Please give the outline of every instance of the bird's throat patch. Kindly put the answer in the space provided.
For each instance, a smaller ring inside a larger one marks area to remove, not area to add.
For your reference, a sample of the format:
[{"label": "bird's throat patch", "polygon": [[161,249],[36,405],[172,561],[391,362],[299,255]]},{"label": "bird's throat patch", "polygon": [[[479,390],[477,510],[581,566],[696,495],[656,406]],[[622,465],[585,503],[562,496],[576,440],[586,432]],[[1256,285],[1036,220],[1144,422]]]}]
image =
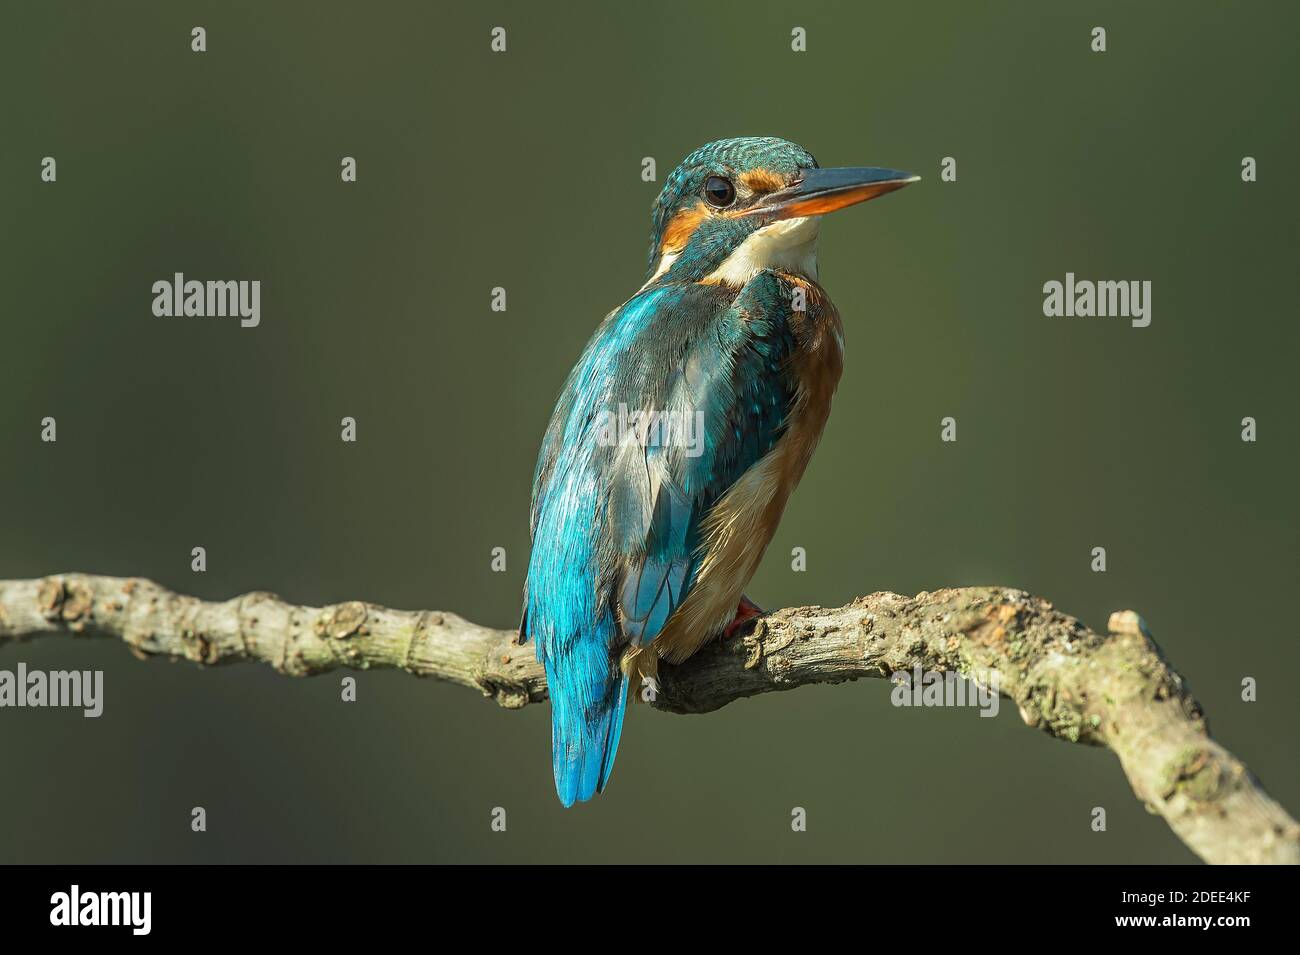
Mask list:
[{"label": "bird's throat patch", "polygon": [[753,232],[709,275],[702,280],[706,283],[721,283],[740,288],[760,271],[769,269],[785,272],[813,281],[817,280],[816,243],[819,227],[819,219],[802,217],[775,221]]}]

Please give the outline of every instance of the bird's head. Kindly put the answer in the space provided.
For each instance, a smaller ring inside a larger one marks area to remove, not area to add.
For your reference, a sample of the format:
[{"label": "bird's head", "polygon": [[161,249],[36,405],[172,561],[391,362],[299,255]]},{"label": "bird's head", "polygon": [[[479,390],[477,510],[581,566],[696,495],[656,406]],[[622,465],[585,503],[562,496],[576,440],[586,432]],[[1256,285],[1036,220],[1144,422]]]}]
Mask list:
[{"label": "bird's head", "polygon": [[820,215],[902,188],[920,177],[889,168],[820,168],[812,155],[796,144],[773,137],[744,137],[714,141],[692,152],[670,176],[654,205],[648,281],[703,281],[742,285],[759,270],[774,268],[816,279],[816,240]]}]

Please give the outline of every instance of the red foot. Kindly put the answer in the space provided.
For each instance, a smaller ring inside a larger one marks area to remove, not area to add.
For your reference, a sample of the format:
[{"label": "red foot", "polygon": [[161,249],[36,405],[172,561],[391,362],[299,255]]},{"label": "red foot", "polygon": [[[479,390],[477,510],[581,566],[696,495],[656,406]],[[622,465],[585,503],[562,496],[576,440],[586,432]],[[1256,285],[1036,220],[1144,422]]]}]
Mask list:
[{"label": "red foot", "polygon": [[722,639],[729,639],[741,631],[754,620],[766,613],[746,597],[742,595],[733,620],[724,631]]}]

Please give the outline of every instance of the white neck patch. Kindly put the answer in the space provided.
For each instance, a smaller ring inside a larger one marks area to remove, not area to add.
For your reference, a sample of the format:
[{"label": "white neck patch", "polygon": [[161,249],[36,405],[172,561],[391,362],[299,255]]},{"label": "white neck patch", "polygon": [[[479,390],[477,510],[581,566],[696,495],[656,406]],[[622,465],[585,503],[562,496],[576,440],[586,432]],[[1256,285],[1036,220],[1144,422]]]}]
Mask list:
[{"label": "white neck patch", "polygon": [[787,272],[814,281],[817,277],[816,243],[820,222],[819,217],[800,217],[773,222],[752,233],[715,271],[705,278],[705,282],[720,282],[741,287],[760,271],[771,269]]},{"label": "white neck patch", "polygon": [[640,291],[644,291],[650,285],[659,279],[673,264],[678,258],[680,253],[673,252],[662,255],[655,271],[645,283],[642,287]]}]

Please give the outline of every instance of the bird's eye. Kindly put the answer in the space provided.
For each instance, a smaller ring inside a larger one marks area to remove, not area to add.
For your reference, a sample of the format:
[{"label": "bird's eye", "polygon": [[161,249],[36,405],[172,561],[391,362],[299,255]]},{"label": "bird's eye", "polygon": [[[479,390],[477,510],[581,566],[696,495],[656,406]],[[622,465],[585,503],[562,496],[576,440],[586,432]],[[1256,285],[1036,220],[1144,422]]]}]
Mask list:
[{"label": "bird's eye", "polygon": [[715,207],[721,208],[729,205],[735,200],[735,190],[733,184],[725,178],[718,176],[710,176],[706,181],[704,188],[704,194],[708,202]]}]

